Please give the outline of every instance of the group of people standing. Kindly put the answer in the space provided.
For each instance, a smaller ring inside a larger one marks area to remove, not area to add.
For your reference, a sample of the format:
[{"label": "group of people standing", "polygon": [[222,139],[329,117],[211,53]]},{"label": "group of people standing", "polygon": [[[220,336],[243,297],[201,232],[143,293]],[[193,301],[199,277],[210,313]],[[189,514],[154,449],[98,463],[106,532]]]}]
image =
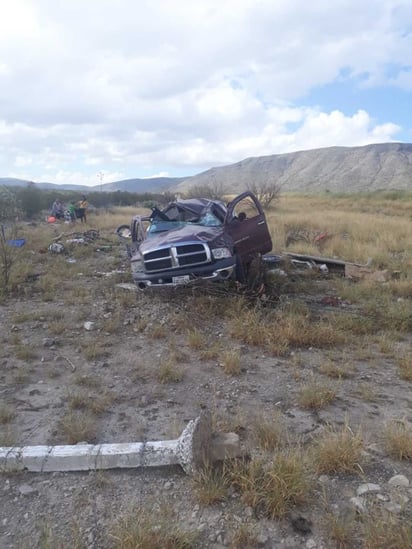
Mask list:
[{"label": "group of people standing", "polygon": [[70,221],[74,223],[78,219],[83,223],[87,223],[87,216],[88,202],[86,196],[82,195],[81,199],[77,202],[71,201],[66,210],[63,205],[59,199],[56,199],[53,203],[51,210],[51,216],[57,219],[64,219],[70,216]]}]

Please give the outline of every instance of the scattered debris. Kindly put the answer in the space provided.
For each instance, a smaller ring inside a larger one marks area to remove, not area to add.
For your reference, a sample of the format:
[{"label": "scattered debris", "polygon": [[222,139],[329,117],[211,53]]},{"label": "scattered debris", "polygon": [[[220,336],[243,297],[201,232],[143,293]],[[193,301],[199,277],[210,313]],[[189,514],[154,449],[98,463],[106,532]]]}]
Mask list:
[{"label": "scattered debris", "polygon": [[100,277],[109,277],[114,276],[120,274],[124,274],[125,272],[126,271],[117,269],[109,272],[104,272],[96,271],[94,274],[95,276]]},{"label": "scattered debris", "polygon": [[60,254],[65,252],[65,248],[63,244],[59,242],[55,242],[51,244],[50,244],[48,248],[49,252],[53,254]]},{"label": "scattered debris", "polygon": [[135,284],[129,283],[120,283],[115,285],[115,287],[120,289],[133,292],[137,292],[138,290],[137,286]]},{"label": "scattered debris", "polygon": [[307,268],[316,268],[320,269],[324,272],[328,272],[333,273],[344,275],[346,262],[342,260],[331,258],[319,257],[315,256],[288,252],[284,255],[290,259],[292,265],[297,265],[299,261],[303,264],[306,264]]},{"label": "scattered debris", "polygon": [[352,279],[359,280],[369,280],[375,282],[386,282],[392,278],[392,273],[388,270],[375,270],[367,266],[358,265],[350,263],[345,263],[345,277]]},{"label": "scattered debris", "polygon": [[81,237],[77,238],[68,239],[67,238],[66,243],[71,244],[85,244],[86,242],[85,238]]},{"label": "scattered debris", "polygon": [[286,232],[285,246],[288,247],[290,244],[298,242],[306,242],[314,245],[321,248],[327,240],[334,236],[325,230],[319,231],[312,230],[305,228],[293,226],[285,226]]},{"label": "scattered debris", "polygon": [[68,362],[71,367],[73,372],[76,370],[76,366],[70,361],[70,359],[63,355],[59,355],[55,357],[55,361],[59,361],[59,360],[63,359]]},{"label": "scattered debris", "polygon": [[21,247],[25,245],[26,241],[24,238],[20,238],[22,239],[15,239],[7,240],[7,245],[13,247]]}]

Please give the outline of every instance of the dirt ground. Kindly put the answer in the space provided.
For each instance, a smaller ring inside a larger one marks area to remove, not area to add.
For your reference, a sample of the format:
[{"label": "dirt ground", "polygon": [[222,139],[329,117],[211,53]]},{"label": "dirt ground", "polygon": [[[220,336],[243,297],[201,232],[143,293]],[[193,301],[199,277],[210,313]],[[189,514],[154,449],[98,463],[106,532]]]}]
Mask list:
[{"label": "dirt ground", "polygon": [[[107,237],[88,244],[81,253],[73,249],[66,255],[45,254],[35,273],[16,294],[0,305],[0,399],[2,408],[1,437],[3,446],[21,445],[145,441],[177,438],[188,421],[197,417],[202,409],[210,409],[216,430],[238,432],[243,448],[250,454],[259,453],[254,436],[258,423],[279,415],[289,434],[305,446],[329,424],[341,426],[348,422],[353,430],[361,428],[364,441],[363,460],[358,473],[337,473],[317,475],[311,499],[280,520],[271,520],[243,502],[238,492],[232,487],[223,501],[209,505],[199,503],[191,480],[179,467],[82,473],[3,473],[0,478],[0,548],[69,547],[107,548],[117,544],[110,528],[121,515],[136,506],[154,513],[173,512],[175,522],[197,534],[193,547],[329,548],[337,546],[325,526],[326,509],[339,510],[355,506],[361,484],[374,483],[379,488],[368,491],[362,504],[377,499],[406,521],[412,518],[412,471],[410,460],[397,460],[389,456],[382,441],[382,428],[393,419],[412,423],[411,383],[399,377],[397,357],[410,354],[412,335],[406,332],[385,350],[382,339],[357,336],[352,343],[322,349],[315,346],[291,348],[283,356],[274,356],[263,346],[245,344],[232,336],[224,313],[238,297],[233,289],[219,288],[143,293],[117,286],[130,281],[124,247]],[[244,304],[249,307],[254,299],[265,314],[286,300],[303,303],[316,313],[350,314],[355,305],[325,298],[336,295],[334,278],[313,277],[303,291],[264,299],[251,296]],[[301,388],[315,379],[330,384],[337,395],[326,407],[307,410],[300,402]],[[237,375],[228,375],[222,366],[222,353],[237,350],[241,368]],[[254,536],[247,546],[234,540],[241,524],[248,525]],[[404,475],[411,484],[393,487],[389,482],[394,475]],[[345,375],[326,374],[325,362],[343,368]]]}]

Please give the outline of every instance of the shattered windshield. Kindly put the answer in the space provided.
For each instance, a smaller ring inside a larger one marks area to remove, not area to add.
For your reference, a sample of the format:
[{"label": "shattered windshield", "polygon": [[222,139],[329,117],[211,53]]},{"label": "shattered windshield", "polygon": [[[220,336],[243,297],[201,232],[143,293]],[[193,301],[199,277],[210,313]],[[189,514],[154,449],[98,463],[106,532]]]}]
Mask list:
[{"label": "shattered windshield", "polygon": [[[210,211],[208,211],[198,217],[194,215],[188,216],[186,211],[184,216],[181,212],[172,219],[168,220],[162,217],[162,219],[155,215],[148,230],[148,235],[178,229],[182,227],[191,225],[213,227],[221,226],[222,222]],[[169,211],[167,215],[171,215]],[[188,219],[181,219],[186,218]]]}]

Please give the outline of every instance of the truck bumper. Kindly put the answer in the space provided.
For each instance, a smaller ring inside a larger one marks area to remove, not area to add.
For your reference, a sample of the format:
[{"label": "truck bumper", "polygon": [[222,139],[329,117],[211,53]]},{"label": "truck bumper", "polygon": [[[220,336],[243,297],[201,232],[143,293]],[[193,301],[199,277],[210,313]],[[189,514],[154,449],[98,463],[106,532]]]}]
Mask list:
[{"label": "truck bumper", "polygon": [[144,272],[137,272],[133,273],[133,279],[139,289],[143,290],[148,288],[157,287],[171,287],[191,285],[208,280],[227,280],[233,276],[235,269],[235,262],[234,258],[223,259],[215,262],[215,263],[194,267],[189,271],[186,269],[179,269],[149,274]]}]

